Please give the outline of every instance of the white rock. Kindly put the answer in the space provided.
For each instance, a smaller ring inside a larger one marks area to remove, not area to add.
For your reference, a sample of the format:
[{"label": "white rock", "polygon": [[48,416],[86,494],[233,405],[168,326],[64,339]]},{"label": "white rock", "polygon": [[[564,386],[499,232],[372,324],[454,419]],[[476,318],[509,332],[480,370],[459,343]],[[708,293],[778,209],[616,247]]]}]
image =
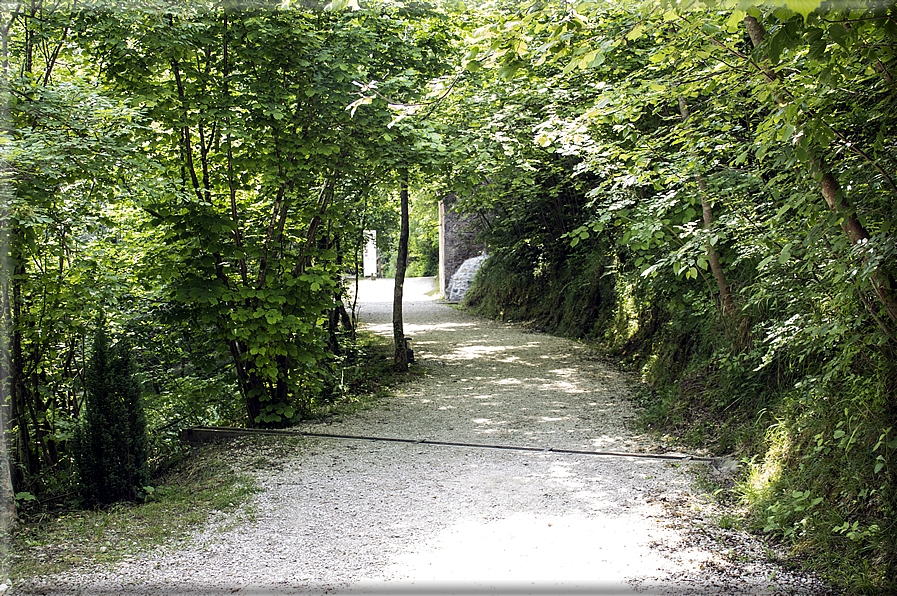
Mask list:
[{"label": "white rock", "polygon": [[478,270],[486,259],[488,255],[484,254],[465,260],[456,272],[452,276],[446,287],[445,296],[445,300],[450,303],[459,303],[463,298],[467,291],[470,287]]}]

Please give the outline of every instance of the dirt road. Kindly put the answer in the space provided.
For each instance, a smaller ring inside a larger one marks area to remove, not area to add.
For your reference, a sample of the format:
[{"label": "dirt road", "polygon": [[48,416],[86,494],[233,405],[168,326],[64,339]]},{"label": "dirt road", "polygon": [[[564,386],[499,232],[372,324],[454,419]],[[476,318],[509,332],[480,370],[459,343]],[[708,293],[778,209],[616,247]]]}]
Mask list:
[{"label": "dirt road", "polygon": [[[257,462],[249,467],[265,490],[256,497],[256,515],[241,521],[222,518],[196,535],[190,546],[176,551],[154,553],[109,572],[63,576],[36,593],[129,594],[470,594],[606,594],[629,593],[690,594],[821,594],[830,592],[813,578],[788,571],[769,561],[764,547],[745,533],[720,528],[718,509],[695,487],[693,467],[705,464],[646,459],[337,439],[311,439],[293,451],[234,446],[234,462]],[[661,448],[629,427],[634,414],[628,398],[631,380],[581,344],[474,317],[432,299],[433,279],[407,280],[404,327],[425,374],[377,408],[326,423],[303,425],[303,431],[530,447],[651,453]],[[391,280],[365,281],[360,290],[361,319],[370,329],[391,337]]]}]

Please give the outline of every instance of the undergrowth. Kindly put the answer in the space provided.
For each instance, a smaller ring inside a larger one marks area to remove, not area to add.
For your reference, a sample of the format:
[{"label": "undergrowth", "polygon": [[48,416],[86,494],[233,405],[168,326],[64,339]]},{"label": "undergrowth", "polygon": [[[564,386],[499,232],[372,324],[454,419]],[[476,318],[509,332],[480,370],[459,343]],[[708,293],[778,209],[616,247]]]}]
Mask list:
[{"label": "undergrowth", "polygon": [[79,568],[108,565],[125,559],[134,558],[159,546],[170,546],[186,539],[215,512],[220,512],[235,521],[253,515],[247,499],[259,489],[251,478],[234,470],[229,463],[229,448],[227,444],[217,444],[195,449],[154,480],[155,488],[143,503],[118,503],[108,507],[85,510],[61,508],[53,511],[27,512],[22,516],[20,529],[14,533],[8,571],[13,582]]},{"label": "undergrowth", "polygon": [[349,413],[368,406],[389,393],[394,386],[411,378],[417,373],[413,366],[409,372],[397,372],[393,366],[393,344],[380,336],[366,330],[358,330],[354,342],[344,350],[343,355],[337,358],[328,384],[322,397],[311,411],[306,415],[306,419],[317,419]]},{"label": "undergrowth", "polygon": [[[134,559],[156,548],[175,545],[188,538],[214,515],[223,515],[232,523],[238,523],[254,516],[248,499],[259,490],[251,477],[232,468],[233,450],[239,448],[259,449],[259,456],[251,463],[256,469],[267,466],[272,453],[295,448],[294,443],[303,439],[260,437],[207,445],[197,448],[181,444],[174,429],[165,429],[163,445],[156,444],[155,473],[141,502],[120,502],[104,508],[82,509],[63,499],[52,501],[27,500],[20,503],[18,527],[12,537],[9,551],[0,563],[13,583],[74,569],[110,565],[123,560]],[[392,388],[422,372],[413,366],[409,374],[394,372],[391,343],[370,332],[359,331],[356,341],[334,368],[336,381],[328,398],[320,401],[307,417],[313,419],[336,418],[371,406],[391,392]]]}]

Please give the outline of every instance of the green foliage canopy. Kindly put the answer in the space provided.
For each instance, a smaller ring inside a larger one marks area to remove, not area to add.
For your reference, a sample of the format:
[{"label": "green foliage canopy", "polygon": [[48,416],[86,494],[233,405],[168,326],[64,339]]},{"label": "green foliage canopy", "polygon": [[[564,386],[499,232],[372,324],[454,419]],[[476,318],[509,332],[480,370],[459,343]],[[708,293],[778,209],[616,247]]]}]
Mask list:
[{"label": "green foliage canopy", "polygon": [[[242,5],[231,11],[201,13],[83,13],[79,26],[81,38],[103,60],[105,72],[113,86],[146,109],[144,148],[162,168],[158,176],[175,184],[160,194],[164,200],[143,205],[154,217],[167,250],[159,254],[160,276],[166,280],[172,298],[184,305],[184,314],[207,326],[229,346],[251,424],[281,424],[307,411],[326,352],[320,324],[325,312],[333,307],[338,278],[333,236],[353,214],[347,201],[368,174],[384,173],[415,156],[401,147],[415,144],[411,134],[390,126],[393,116],[383,95],[413,99],[424,84],[444,67],[445,37],[437,21],[425,21],[421,12],[384,9],[308,13]],[[379,93],[361,111],[353,103],[363,90],[376,87]]]}]

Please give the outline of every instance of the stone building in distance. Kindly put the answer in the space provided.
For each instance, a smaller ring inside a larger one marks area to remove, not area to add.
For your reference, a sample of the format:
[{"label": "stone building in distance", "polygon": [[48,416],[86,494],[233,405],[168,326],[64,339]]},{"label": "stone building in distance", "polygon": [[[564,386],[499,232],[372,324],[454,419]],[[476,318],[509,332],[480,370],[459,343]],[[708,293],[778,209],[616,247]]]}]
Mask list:
[{"label": "stone building in distance", "polygon": [[456,195],[448,195],[439,200],[439,291],[444,296],[449,281],[465,260],[478,256],[487,248],[485,244],[477,238],[481,223],[477,216],[473,214],[467,215],[456,212],[453,208],[457,200]]}]

